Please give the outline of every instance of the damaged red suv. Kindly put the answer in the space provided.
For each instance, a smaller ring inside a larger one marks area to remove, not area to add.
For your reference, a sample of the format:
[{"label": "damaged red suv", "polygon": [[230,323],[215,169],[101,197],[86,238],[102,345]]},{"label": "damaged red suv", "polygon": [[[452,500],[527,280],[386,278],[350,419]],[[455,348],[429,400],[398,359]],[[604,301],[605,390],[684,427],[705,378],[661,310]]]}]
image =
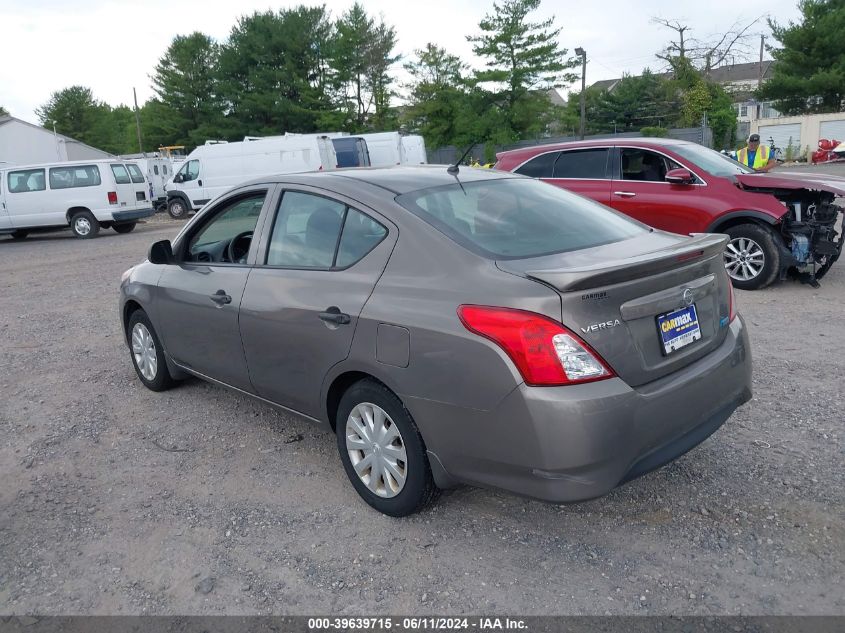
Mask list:
[{"label": "damaged red suv", "polygon": [[534,177],[591,198],[655,228],[681,234],[708,232],[726,233],[730,238],[724,253],[725,268],[737,289],[760,289],[791,274],[814,286],[841,254],[845,240],[839,218],[844,212],[836,197],[845,195],[845,178],[819,174],[786,172],[756,173],[721,154],[694,143],[670,139],[639,138],[623,139],[616,138],[530,147],[499,153],[495,168]]}]

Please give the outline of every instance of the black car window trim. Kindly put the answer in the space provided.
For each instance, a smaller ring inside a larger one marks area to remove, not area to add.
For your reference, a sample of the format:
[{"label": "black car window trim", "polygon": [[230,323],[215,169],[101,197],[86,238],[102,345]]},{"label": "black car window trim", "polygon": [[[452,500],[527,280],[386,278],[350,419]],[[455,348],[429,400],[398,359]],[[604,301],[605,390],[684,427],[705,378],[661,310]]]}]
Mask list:
[{"label": "black car window trim", "polygon": [[[240,191],[220,201],[208,213],[204,213],[201,221],[184,233],[177,236],[178,248],[174,255],[176,259],[176,264],[180,266],[197,267],[219,266],[230,267],[253,267],[254,263],[250,263],[250,255],[255,245],[255,239],[261,230],[261,216],[265,211],[268,201],[272,196],[272,187],[267,187]],[[230,208],[232,204],[263,192],[265,195],[250,245],[250,252],[245,263],[229,262],[199,262],[187,259],[187,250],[191,240],[197,233],[205,228],[221,214]]]},{"label": "black car window trim", "polygon": [[[333,272],[345,271],[356,265],[364,259],[380,245],[390,234],[390,228],[374,217],[358,208],[331,196],[304,189],[285,187],[281,192],[276,206],[276,210],[268,231],[266,242],[262,247],[263,252],[259,254],[259,260],[254,266],[267,269]],[[276,265],[266,263],[269,256],[271,242],[276,223],[279,217],[279,212],[286,193],[300,193],[320,197],[336,204],[344,205],[344,209],[339,234],[335,244],[331,267],[311,267]],[[384,235],[363,255],[355,261],[344,267],[338,267],[336,264],[349,210],[352,210],[368,218],[386,230]]]},{"label": "black car window trim", "polygon": [[[588,146],[584,147],[580,147],[563,150],[560,150],[560,154],[553,165],[553,176],[548,179],[555,180],[568,180],[591,181],[607,181],[612,180],[610,166],[611,162],[612,146]],[[557,163],[565,154],[587,151],[589,150],[605,150],[606,154],[605,159],[604,177],[600,178],[564,177],[554,176]]]},{"label": "black car window trim", "polygon": [[670,156],[661,151],[651,147],[647,147],[631,145],[617,145],[615,154],[618,159],[614,161],[612,180],[617,181],[631,183],[629,182],[645,183],[657,185],[669,185],[673,184],[665,181],[645,181],[623,180],[621,170],[621,160],[622,150],[629,149],[644,151],[649,151],[678,164],[684,169],[690,171],[697,181],[686,185],[690,186],[707,187],[707,181],[699,175],[697,171],[689,167],[685,160],[677,157]]}]

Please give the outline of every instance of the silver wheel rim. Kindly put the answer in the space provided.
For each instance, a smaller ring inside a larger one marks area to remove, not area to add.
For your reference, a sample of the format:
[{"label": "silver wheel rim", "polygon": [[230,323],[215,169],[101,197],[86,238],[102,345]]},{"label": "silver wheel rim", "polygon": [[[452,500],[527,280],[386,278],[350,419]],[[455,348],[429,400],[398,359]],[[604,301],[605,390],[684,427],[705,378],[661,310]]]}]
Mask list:
[{"label": "silver wheel rim", "polygon": [[765,253],[758,243],[749,238],[739,237],[731,240],[724,251],[725,268],[732,279],[740,281],[749,281],[759,276],[765,266]]},{"label": "silver wheel rim", "polygon": [[365,402],[357,405],[351,412],[346,423],[346,446],[354,471],[367,488],[373,493],[382,498],[392,498],[399,494],[404,486],[407,476],[407,460],[404,442],[398,428],[387,413],[377,405]]},{"label": "silver wheel rim", "polygon": [[137,323],[133,328],[132,333],[132,352],[135,363],[140,373],[147,381],[151,381],[155,379],[157,371],[157,358],[155,344],[154,340],[145,325],[141,323]]},{"label": "silver wheel rim", "polygon": [[182,204],[180,203],[174,203],[171,208],[172,210],[173,215],[179,216],[183,214],[184,210]]},{"label": "silver wheel rim", "polygon": [[75,219],[74,223],[77,233],[81,235],[88,235],[91,230],[91,223],[87,218],[83,217],[79,217]]}]

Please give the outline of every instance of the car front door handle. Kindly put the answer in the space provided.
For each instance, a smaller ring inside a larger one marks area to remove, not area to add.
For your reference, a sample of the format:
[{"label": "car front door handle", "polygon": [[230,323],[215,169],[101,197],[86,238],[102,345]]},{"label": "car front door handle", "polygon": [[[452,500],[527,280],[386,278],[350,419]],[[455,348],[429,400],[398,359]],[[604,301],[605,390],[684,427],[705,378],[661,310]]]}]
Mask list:
[{"label": "car front door handle", "polygon": [[331,306],[325,311],[318,314],[319,318],[325,322],[341,325],[349,324],[351,321],[350,315],[340,312],[339,308],[335,306]]},{"label": "car front door handle", "polygon": [[203,186],[202,180],[200,178],[198,181],[198,186],[201,187]]},{"label": "car front door handle", "polygon": [[632,192],[622,191],[616,191],[612,194],[622,197],[635,197],[636,193]]},{"label": "car front door handle", "polygon": [[227,294],[224,290],[220,289],[214,294],[210,296],[210,299],[217,304],[222,307],[223,305],[230,304],[232,300],[231,296]]}]

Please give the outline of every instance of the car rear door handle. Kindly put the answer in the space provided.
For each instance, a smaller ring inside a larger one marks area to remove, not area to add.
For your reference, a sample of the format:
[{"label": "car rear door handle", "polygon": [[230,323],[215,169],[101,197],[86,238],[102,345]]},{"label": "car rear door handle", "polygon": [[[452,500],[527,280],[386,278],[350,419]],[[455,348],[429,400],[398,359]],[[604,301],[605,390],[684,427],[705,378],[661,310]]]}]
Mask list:
[{"label": "car rear door handle", "polygon": [[323,312],[319,313],[319,318],[325,322],[341,325],[349,324],[352,321],[349,315],[341,312],[337,306],[331,306]]},{"label": "car rear door handle", "polygon": [[224,290],[220,289],[214,294],[210,296],[211,300],[220,306],[230,304],[232,300],[231,296],[227,294]]},{"label": "car rear door handle", "polygon": [[612,193],[617,196],[626,197],[635,197],[636,193],[632,192],[622,191],[616,191]]}]

